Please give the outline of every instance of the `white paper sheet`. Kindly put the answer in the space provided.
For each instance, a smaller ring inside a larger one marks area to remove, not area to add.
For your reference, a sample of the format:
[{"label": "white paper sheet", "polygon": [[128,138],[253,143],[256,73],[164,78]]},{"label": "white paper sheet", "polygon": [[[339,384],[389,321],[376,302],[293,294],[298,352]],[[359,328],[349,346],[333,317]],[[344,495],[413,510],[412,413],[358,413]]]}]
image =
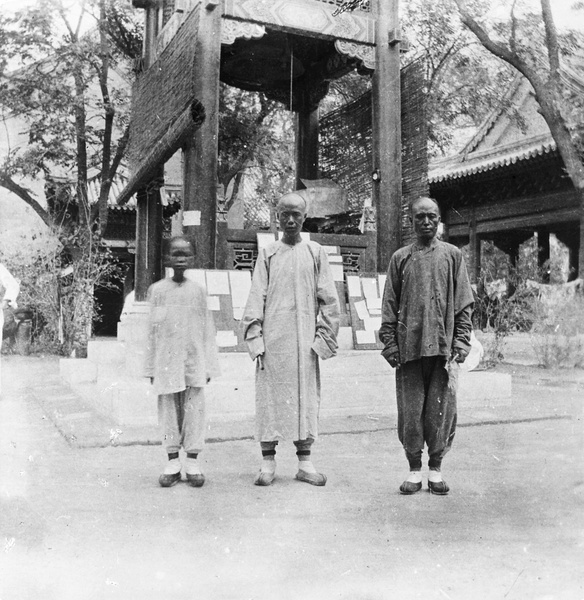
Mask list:
[{"label": "white paper sheet", "polygon": [[331,264],[330,266],[334,281],[343,281],[344,276],[343,275],[343,265],[341,264]]},{"label": "white paper sheet", "polygon": [[220,301],[219,296],[207,296],[207,306],[209,310],[216,311],[220,311]]},{"label": "white paper sheet", "polygon": [[375,344],[376,342],[375,334],[373,330],[358,330],[354,333],[356,333],[356,338],[357,344]]},{"label": "white paper sheet", "polygon": [[201,211],[197,210],[192,210],[188,211],[183,211],[183,226],[199,226],[201,223]]},{"label": "white paper sheet", "polygon": [[369,313],[367,309],[366,302],[363,300],[354,303],[356,311],[358,315],[359,319],[364,320],[369,319]]},{"label": "white paper sheet", "polygon": [[377,278],[369,277],[362,277],[361,282],[364,294],[367,299],[374,299],[379,297],[377,286]]},{"label": "white paper sheet", "polygon": [[185,271],[185,277],[200,284],[207,290],[207,287],[205,275],[205,271],[202,269],[189,269]]},{"label": "white paper sheet", "polygon": [[236,271],[229,271],[229,276],[231,287],[231,291],[233,307],[243,308],[246,304],[251,286],[251,273],[248,271]]},{"label": "white paper sheet", "polygon": [[386,274],[379,274],[378,277],[378,281],[380,296],[383,297],[387,276]]},{"label": "white paper sheet", "polygon": [[210,270],[206,271],[207,289],[209,295],[221,295],[230,294],[228,274],[226,271],[217,271]]},{"label": "white paper sheet", "polygon": [[349,297],[361,297],[362,295],[360,280],[359,276],[347,275],[347,281],[348,293]]},{"label": "white paper sheet", "polygon": [[371,317],[363,320],[365,329],[369,331],[377,331],[380,329],[381,325],[381,317]]},{"label": "white paper sheet", "polygon": [[235,320],[241,321],[243,315],[244,309],[244,307],[238,307],[234,306],[233,309],[233,316]]},{"label": "white paper sheet", "polygon": [[335,264],[337,263],[342,264],[342,256],[340,255],[335,255],[332,254],[328,255],[328,260],[330,264]]},{"label": "white paper sheet", "polygon": [[381,310],[381,298],[367,298],[366,301],[368,310],[371,312],[373,310],[377,310],[377,311]]},{"label": "white paper sheet", "polygon": [[217,346],[222,347],[230,347],[237,346],[238,341],[236,336],[233,331],[217,331],[216,338]]},{"label": "white paper sheet", "polygon": [[340,254],[338,246],[334,246],[324,245],[322,246],[329,257],[329,261],[331,257],[330,255],[338,255]]},{"label": "white paper sheet", "polygon": [[257,240],[258,250],[276,241],[276,238],[274,234],[270,232],[271,233],[257,233]]}]

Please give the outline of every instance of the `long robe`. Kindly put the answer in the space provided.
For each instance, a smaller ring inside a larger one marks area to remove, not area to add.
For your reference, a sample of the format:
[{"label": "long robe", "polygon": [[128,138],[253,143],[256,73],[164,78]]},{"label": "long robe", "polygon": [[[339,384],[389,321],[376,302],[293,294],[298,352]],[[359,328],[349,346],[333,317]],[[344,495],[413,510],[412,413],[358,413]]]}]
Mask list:
[{"label": "long robe", "polygon": [[332,274],[325,251],[318,243],[303,241],[293,246],[278,241],[260,250],[253,277],[252,286],[242,320],[242,325],[252,361],[260,354],[264,353],[264,369],[256,368],[256,436],[259,441],[271,441],[283,439],[298,440],[317,437],[320,394],[319,358],[326,359],[336,355],[339,318],[339,302]]},{"label": "long robe", "polygon": [[169,394],[183,391],[188,387],[205,387],[208,378],[219,376],[219,369],[213,319],[207,308],[207,298],[205,290],[200,284],[186,279],[179,284],[169,277],[153,284],[148,291],[148,300],[150,304],[149,331],[145,376],[154,377],[154,388],[158,395]]}]

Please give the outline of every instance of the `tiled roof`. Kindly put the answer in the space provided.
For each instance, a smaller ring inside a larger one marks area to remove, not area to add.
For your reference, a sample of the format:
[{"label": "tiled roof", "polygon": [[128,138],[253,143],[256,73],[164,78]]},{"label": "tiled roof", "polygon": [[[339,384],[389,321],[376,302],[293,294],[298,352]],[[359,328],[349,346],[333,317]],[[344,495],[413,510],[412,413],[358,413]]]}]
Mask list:
[{"label": "tiled roof", "polygon": [[461,155],[435,161],[430,165],[429,178],[429,183],[435,183],[464,178],[475,174],[493,170],[511,165],[537,157],[556,152],[556,145],[550,134],[545,134],[503,146],[497,146],[482,152],[477,152],[467,156]]}]

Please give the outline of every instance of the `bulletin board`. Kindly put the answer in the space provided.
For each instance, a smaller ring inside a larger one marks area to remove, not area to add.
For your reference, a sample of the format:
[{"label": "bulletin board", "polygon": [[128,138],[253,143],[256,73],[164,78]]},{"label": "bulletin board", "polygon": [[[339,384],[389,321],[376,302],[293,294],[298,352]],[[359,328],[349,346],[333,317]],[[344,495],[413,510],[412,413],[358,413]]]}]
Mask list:
[{"label": "bulletin board", "polygon": [[220,352],[247,352],[247,346],[244,341],[241,326],[241,320],[251,286],[251,272],[235,270],[212,270],[190,269],[185,272],[186,277],[204,286],[207,292],[207,305],[213,316],[216,330],[216,342]]},{"label": "bulletin board", "polygon": [[376,276],[367,276],[347,275],[347,289],[349,300],[354,349],[367,350],[382,349],[383,345],[379,340],[378,334],[381,324],[381,304],[386,278],[386,274],[380,274]]}]

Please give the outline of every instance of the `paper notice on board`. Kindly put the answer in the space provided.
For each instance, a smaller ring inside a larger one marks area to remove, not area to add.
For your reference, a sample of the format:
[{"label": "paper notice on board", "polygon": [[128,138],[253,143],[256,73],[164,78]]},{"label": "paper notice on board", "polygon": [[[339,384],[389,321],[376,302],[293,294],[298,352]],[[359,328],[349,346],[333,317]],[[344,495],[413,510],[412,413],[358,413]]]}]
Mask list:
[{"label": "paper notice on board", "polygon": [[331,255],[338,255],[339,253],[339,248],[340,247],[336,246],[323,245],[322,247],[325,251],[328,256],[329,254],[329,260],[331,259]]},{"label": "paper notice on board", "polygon": [[381,309],[381,298],[367,298],[366,301],[368,310],[371,312],[373,310],[380,311]]},{"label": "paper notice on board", "polygon": [[383,274],[379,274],[378,277],[378,282],[380,295],[383,296],[384,291],[387,277],[387,275]]},{"label": "paper notice on board", "polygon": [[330,264],[337,263],[343,264],[342,263],[342,256],[340,255],[328,255],[328,260]]},{"label": "paper notice on board", "polygon": [[216,311],[220,311],[220,300],[219,296],[207,296],[207,306],[209,310]]},{"label": "paper notice on board", "polygon": [[231,286],[231,290],[233,307],[245,307],[251,287],[251,273],[248,271],[236,271],[229,271],[229,277]]},{"label": "paper notice on board", "polygon": [[369,317],[369,313],[367,309],[366,302],[363,300],[354,303],[355,308],[358,315],[359,319],[364,320],[368,319]]},{"label": "paper notice on board", "polygon": [[277,240],[276,239],[273,233],[257,233],[257,240],[258,250],[265,247],[270,244]]},{"label": "paper notice on board", "polygon": [[205,271],[202,269],[187,269],[185,272],[185,277],[192,281],[201,284],[205,289],[207,288],[205,275]]},{"label": "paper notice on board", "polygon": [[192,210],[188,211],[183,211],[183,226],[199,226],[201,223],[201,211],[197,210]]},{"label": "paper notice on board", "polygon": [[226,295],[230,294],[228,274],[226,271],[210,271],[206,271],[207,289],[209,295]]},{"label": "paper notice on board", "polygon": [[341,264],[331,264],[330,267],[333,277],[334,281],[343,281],[344,276],[343,273],[343,265]]},{"label": "paper notice on board", "polygon": [[216,338],[217,346],[222,347],[230,347],[237,346],[238,341],[237,337],[233,331],[216,331]]},{"label": "paper notice on board", "polygon": [[376,344],[375,332],[372,330],[359,330],[355,331],[357,344]]},{"label": "paper notice on board", "polygon": [[348,293],[349,297],[360,297],[362,296],[360,280],[359,276],[347,275],[347,281]]},{"label": "paper notice on board", "polygon": [[244,307],[238,307],[234,306],[233,309],[233,318],[236,320],[241,321],[244,311]]},{"label": "paper notice on board", "polygon": [[371,317],[369,318],[363,320],[363,321],[365,329],[371,331],[377,331],[380,329],[381,325],[381,317]]},{"label": "paper notice on board", "polygon": [[367,300],[379,298],[379,295],[377,287],[377,278],[369,277],[362,277],[361,282],[363,289],[364,295]]}]

